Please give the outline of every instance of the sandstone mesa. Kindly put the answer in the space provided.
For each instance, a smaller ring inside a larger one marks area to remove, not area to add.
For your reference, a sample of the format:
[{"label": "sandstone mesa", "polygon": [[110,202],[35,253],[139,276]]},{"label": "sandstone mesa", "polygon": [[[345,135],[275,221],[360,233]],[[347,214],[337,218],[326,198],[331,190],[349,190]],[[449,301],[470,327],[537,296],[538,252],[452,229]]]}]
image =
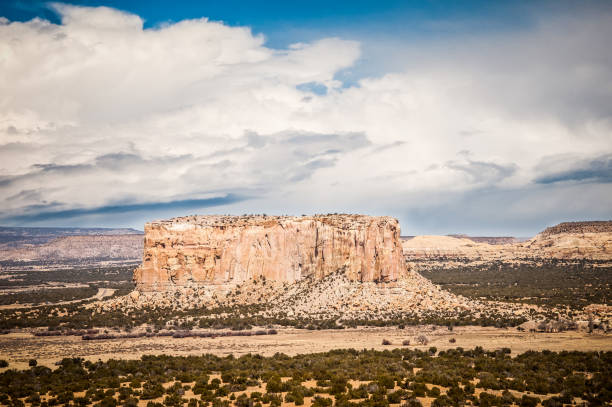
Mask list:
[{"label": "sandstone mesa", "polygon": [[373,217],[361,215],[324,215],[295,217],[294,216],[193,216],[146,223],[143,264],[134,272],[134,281],[140,291],[164,291],[170,288],[186,286],[236,284],[259,278],[280,282],[295,282],[307,277],[321,279],[340,270],[349,280],[363,282],[393,282],[406,275],[406,266],[403,258],[398,220],[388,217]]},{"label": "sandstone mesa", "polygon": [[443,290],[407,267],[402,251],[399,223],[395,218],[334,214],[296,217],[282,216],[191,216],[146,223],[143,264],[134,272],[135,291],[123,298],[105,302],[101,309],[122,309],[154,307],[181,309],[257,304],[266,306],[257,313],[267,317],[292,318],[348,319],[352,318],[383,319],[402,313],[452,313],[477,309],[474,302]]}]

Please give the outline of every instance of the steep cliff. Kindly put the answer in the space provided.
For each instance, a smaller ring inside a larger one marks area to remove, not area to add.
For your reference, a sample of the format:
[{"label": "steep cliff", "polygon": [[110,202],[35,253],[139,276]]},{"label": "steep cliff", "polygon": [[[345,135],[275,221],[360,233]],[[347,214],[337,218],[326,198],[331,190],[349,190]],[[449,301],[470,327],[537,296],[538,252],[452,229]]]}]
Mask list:
[{"label": "steep cliff", "polygon": [[406,271],[400,240],[400,229],[397,220],[389,217],[373,217],[361,215],[320,215],[297,217],[273,216],[193,216],[146,223],[143,264],[134,272],[134,279],[140,291],[163,291],[173,287],[234,284],[258,278],[263,278],[279,282],[293,282],[309,277],[319,279],[341,270],[349,280],[364,282],[385,282],[394,281],[405,275]]}]

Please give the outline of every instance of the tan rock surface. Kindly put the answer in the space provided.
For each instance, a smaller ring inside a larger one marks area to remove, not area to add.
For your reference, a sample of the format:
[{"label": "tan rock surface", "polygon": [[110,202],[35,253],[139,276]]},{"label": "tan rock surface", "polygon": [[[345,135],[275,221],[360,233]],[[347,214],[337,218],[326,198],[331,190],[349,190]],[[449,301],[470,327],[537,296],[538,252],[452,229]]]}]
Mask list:
[{"label": "tan rock surface", "polygon": [[478,242],[465,238],[446,236],[417,236],[411,239],[403,240],[402,245],[404,254],[409,261],[428,259],[462,259],[488,261],[495,260],[512,261],[526,259],[602,260],[612,261],[612,224],[608,222],[574,222],[561,224],[547,229],[528,241],[511,244],[500,244],[496,245]]},{"label": "tan rock surface", "polygon": [[164,291],[173,287],[234,284],[261,277],[276,282],[294,282],[310,276],[318,280],[340,270],[352,281],[390,282],[402,277],[406,272],[400,240],[400,228],[397,220],[389,217],[373,217],[361,215],[319,215],[298,217],[264,216],[191,216],[147,223],[145,227],[145,243],[143,264],[135,271],[134,280],[141,291]]},{"label": "tan rock surface", "polygon": [[409,240],[402,241],[403,251],[408,258],[423,258],[447,256],[473,258],[483,256],[493,256],[497,253],[508,249],[508,245],[493,245],[485,243],[477,243],[469,239],[447,236],[424,235],[422,236],[417,236]]},{"label": "tan rock surface", "polygon": [[548,234],[542,233],[531,240],[523,243],[520,247],[526,253],[533,253],[535,257],[548,257],[560,259],[577,259],[600,260],[612,260],[612,232],[592,232],[576,233],[568,233]]}]

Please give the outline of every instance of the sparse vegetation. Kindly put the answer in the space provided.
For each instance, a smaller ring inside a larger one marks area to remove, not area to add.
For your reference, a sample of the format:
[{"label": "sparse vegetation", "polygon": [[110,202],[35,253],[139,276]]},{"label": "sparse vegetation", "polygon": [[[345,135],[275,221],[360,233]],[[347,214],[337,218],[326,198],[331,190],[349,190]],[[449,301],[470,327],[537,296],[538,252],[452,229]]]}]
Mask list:
[{"label": "sparse vegetation", "polygon": [[424,397],[434,398],[432,405],[491,405],[552,406],[584,402],[590,405],[603,405],[612,401],[609,379],[612,374],[612,352],[528,352],[512,357],[504,350],[494,351],[453,349],[438,352],[403,349],[380,351],[348,349],[290,357],[279,353],[271,357],[247,354],[238,358],[206,355],[196,357],[144,356],[139,360],[115,360],[92,362],[77,358],[64,359],[55,370],[42,366],[33,366],[26,371],[8,370],[0,374],[0,402],[5,405],[30,405],[44,407],[63,404],[78,405],[136,405],[140,400],[148,402],[150,406],[232,406],[240,407],[261,405],[279,406],[284,402],[301,406],[308,397],[313,406],[387,406],[391,404],[414,407],[420,405]]},{"label": "sparse vegetation", "polygon": [[467,265],[459,267],[444,267],[421,271],[422,275],[443,288],[460,295],[475,299],[527,303],[553,307],[569,307],[577,311],[590,303],[610,304],[612,289],[612,267],[600,265],[598,261],[575,261],[571,262],[551,259],[544,263],[514,263],[492,262],[485,265]]},{"label": "sparse vegetation", "polygon": [[11,272],[11,278],[0,279],[0,288],[8,291],[12,289],[27,290],[22,292],[9,293],[0,295],[0,305],[21,304],[27,303],[35,305],[87,299],[95,295],[99,288],[111,288],[115,290],[114,296],[125,295],[133,289],[132,276],[133,266],[115,267],[73,268],[18,271]]}]

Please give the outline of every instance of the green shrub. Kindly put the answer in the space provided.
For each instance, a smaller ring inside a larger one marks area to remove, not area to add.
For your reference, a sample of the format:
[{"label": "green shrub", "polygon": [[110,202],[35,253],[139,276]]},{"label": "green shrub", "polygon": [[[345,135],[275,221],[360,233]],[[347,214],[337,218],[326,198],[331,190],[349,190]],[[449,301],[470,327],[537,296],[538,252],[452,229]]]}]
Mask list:
[{"label": "green shrub", "polygon": [[333,403],[332,399],[324,397],[319,396],[315,396],[312,401],[312,407],[331,407]]}]

